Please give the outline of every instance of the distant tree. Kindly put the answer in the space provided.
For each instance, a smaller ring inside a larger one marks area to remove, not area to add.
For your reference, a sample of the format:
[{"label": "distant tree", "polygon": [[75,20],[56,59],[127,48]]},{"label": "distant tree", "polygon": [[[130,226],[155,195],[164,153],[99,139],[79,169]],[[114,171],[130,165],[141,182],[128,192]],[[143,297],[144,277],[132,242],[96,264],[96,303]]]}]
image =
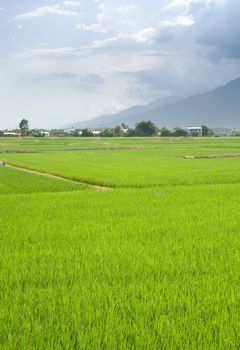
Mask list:
[{"label": "distant tree", "polygon": [[79,132],[81,132],[81,129],[75,129],[74,133],[73,134],[74,137],[78,137],[82,135],[83,134]]},{"label": "distant tree", "polygon": [[113,137],[114,135],[114,129],[106,128],[108,129],[103,130],[100,135],[102,137]]},{"label": "distant tree", "polygon": [[50,131],[52,136],[59,136],[59,135],[63,136],[64,132],[64,130],[62,129],[51,129]]},{"label": "distant tree", "polygon": [[152,136],[156,135],[159,129],[157,127],[153,122],[149,121],[143,121],[138,123],[137,122],[135,129],[135,134],[138,136]]},{"label": "distant tree", "polygon": [[240,136],[240,132],[239,132],[235,131],[237,132],[233,132],[232,131],[231,136],[239,137]]},{"label": "distant tree", "polygon": [[1,138],[4,134],[4,133],[1,129],[0,131],[0,136]]},{"label": "distant tree", "polygon": [[122,129],[128,129],[128,126],[124,123],[121,124]]},{"label": "distant tree", "polygon": [[114,136],[119,137],[123,136],[124,134],[123,128],[120,126],[116,126],[113,131],[114,135]]},{"label": "distant tree", "polygon": [[203,127],[202,125],[202,136],[206,137],[213,136],[214,134],[213,130],[204,125]]},{"label": "distant tree", "polygon": [[22,119],[19,125],[21,131],[21,135],[23,136],[27,136],[29,129],[29,124],[28,120],[24,119]]},{"label": "distant tree", "polygon": [[128,137],[132,137],[136,136],[135,129],[131,128],[128,128],[127,133],[125,135]]},{"label": "distant tree", "polygon": [[88,129],[83,129],[82,131],[82,135],[80,136],[85,137],[90,137],[94,136],[92,132]]},{"label": "distant tree", "polygon": [[171,136],[171,131],[165,127],[160,130],[162,138],[163,137],[167,137]]},{"label": "distant tree", "polygon": [[42,135],[40,130],[32,130],[32,136],[35,137],[41,137],[44,135]]},{"label": "distant tree", "polygon": [[176,127],[172,133],[172,136],[177,137],[183,137],[188,135],[187,131],[184,129],[177,127],[177,129]]}]

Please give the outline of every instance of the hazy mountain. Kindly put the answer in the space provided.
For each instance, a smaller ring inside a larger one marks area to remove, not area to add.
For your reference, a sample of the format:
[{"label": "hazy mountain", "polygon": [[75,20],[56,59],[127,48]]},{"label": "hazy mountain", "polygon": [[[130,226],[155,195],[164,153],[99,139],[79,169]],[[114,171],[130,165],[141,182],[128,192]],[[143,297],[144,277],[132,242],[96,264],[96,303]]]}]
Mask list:
[{"label": "hazy mountain", "polygon": [[131,107],[118,113],[101,116],[96,118],[67,125],[65,128],[72,127],[76,128],[95,127],[116,126],[116,120],[118,120],[121,125],[121,120],[128,118],[134,118],[135,115],[138,115],[142,113],[147,113],[155,109],[165,105],[168,104],[175,102],[179,100],[180,99],[174,96],[167,96],[169,97],[160,98],[146,105],[139,105]]},{"label": "hazy mountain", "polygon": [[182,99],[176,102],[166,102],[161,105],[161,99],[146,106],[137,106],[113,115],[99,117],[91,120],[79,123],[82,127],[101,126],[114,126],[123,123],[132,126],[138,122],[144,120],[150,120],[159,126],[164,126],[172,128],[177,126],[184,127],[192,125],[207,125],[211,127],[235,127],[240,128],[240,77],[223,86],[209,92],[192,96],[187,98]]}]

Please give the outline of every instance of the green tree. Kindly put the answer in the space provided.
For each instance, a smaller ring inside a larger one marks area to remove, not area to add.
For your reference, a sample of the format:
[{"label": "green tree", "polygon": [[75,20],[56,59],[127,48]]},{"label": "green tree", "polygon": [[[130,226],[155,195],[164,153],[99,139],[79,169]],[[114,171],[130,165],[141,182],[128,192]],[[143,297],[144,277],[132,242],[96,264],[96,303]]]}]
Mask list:
[{"label": "green tree", "polygon": [[74,137],[78,137],[82,135],[81,131],[83,130],[80,129],[75,129],[75,130],[73,134]]},{"label": "green tree", "polygon": [[63,136],[64,134],[64,130],[62,129],[51,129],[51,135],[54,136]]},{"label": "green tree", "polygon": [[114,130],[109,128],[108,128],[104,130],[103,130],[101,134],[99,135],[102,137],[113,137],[114,135]]},{"label": "green tree", "polygon": [[128,129],[128,126],[124,123],[121,124],[122,129]]},{"label": "green tree", "polygon": [[178,127],[176,128],[175,128],[172,134],[172,136],[177,137],[183,137],[188,135],[186,130]]},{"label": "green tree", "polygon": [[94,136],[92,132],[88,129],[83,129],[82,131],[82,135],[80,136],[85,137],[90,137]]},{"label": "green tree", "polygon": [[203,127],[202,125],[202,136],[206,137],[213,136],[214,133],[213,130],[204,125]]},{"label": "green tree", "polygon": [[171,136],[171,131],[165,127],[161,129],[161,136],[163,137],[167,137]]},{"label": "green tree", "polygon": [[132,137],[136,136],[135,129],[131,128],[128,128],[126,135],[128,137]]},{"label": "green tree", "polygon": [[143,121],[136,124],[135,132],[136,136],[152,136],[156,135],[159,129],[157,127],[153,122],[149,121]]},{"label": "green tree", "polygon": [[114,136],[119,137],[123,136],[124,134],[124,132],[121,126],[116,126],[113,131],[114,131]]},{"label": "green tree", "polygon": [[28,120],[24,119],[22,119],[19,125],[21,131],[21,135],[23,136],[27,136],[29,129],[29,124]]}]

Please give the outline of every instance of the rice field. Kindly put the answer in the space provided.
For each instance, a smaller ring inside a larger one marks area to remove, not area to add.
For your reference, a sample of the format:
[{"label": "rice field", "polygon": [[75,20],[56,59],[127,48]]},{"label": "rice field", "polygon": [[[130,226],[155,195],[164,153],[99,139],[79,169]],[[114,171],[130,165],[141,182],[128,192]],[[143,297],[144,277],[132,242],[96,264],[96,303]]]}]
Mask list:
[{"label": "rice field", "polygon": [[22,193],[27,193],[50,192],[61,192],[81,190],[82,189],[86,189],[85,185],[63,181],[41,176],[23,172],[6,167],[0,165],[0,194],[13,193],[11,194]]},{"label": "rice field", "polygon": [[[112,186],[114,190],[100,191],[39,175],[30,174],[0,166],[0,348],[7,349],[238,349],[240,345],[240,239],[239,234],[240,158],[216,159],[184,159],[185,155],[238,153],[240,139],[189,139],[167,140],[155,139],[85,140],[74,139],[76,148],[90,148],[88,142],[109,143],[108,150],[60,151],[58,141],[49,139],[44,152],[27,154],[0,154],[1,159],[17,166],[95,184]],[[118,142],[138,149],[110,149]],[[14,148],[20,150],[18,140],[13,140]],[[68,145],[74,140],[66,138]],[[30,145],[35,140],[27,139]]]},{"label": "rice field", "polygon": [[[185,159],[184,156],[193,156],[219,154],[240,154],[240,143],[235,142],[231,147],[222,148],[208,142],[208,148],[205,143],[194,143],[190,149],[189,141],[184,140],[177,142],[168,144],[160,140],[158,146],[150,148],[148,144],[152,140],[144,139],[138,148],[130,149],[107,149],[67,151],[51,151],[47,152],[26,154],[22,153],[10,154],[2,154],[1,158],[11,164],[27,168],[41,171],[92,184],[114,187],[133,187],[142,188],[158,186],[206,184],[225,183],[240,183],[240,162],[238,158],[196,159]],[[159,138],[154,140],[155,143]]]}]

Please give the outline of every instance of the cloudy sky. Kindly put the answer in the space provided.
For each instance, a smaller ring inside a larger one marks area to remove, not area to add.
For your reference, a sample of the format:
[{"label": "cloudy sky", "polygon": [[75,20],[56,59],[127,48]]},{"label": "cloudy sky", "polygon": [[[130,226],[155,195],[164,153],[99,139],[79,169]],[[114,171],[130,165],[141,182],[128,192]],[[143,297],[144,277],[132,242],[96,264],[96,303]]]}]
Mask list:
[{"label": "cloudy sky", "polygon": [[106,113],[118,111],[132,105],[143,104],[162,96],[185,96],[199,92],[206,91],[240,76],[240,7],[239,0],[49,0],[0,0],[0,129],[16,127],[21,117],[28,117],[32,127],[58,127]]}]

